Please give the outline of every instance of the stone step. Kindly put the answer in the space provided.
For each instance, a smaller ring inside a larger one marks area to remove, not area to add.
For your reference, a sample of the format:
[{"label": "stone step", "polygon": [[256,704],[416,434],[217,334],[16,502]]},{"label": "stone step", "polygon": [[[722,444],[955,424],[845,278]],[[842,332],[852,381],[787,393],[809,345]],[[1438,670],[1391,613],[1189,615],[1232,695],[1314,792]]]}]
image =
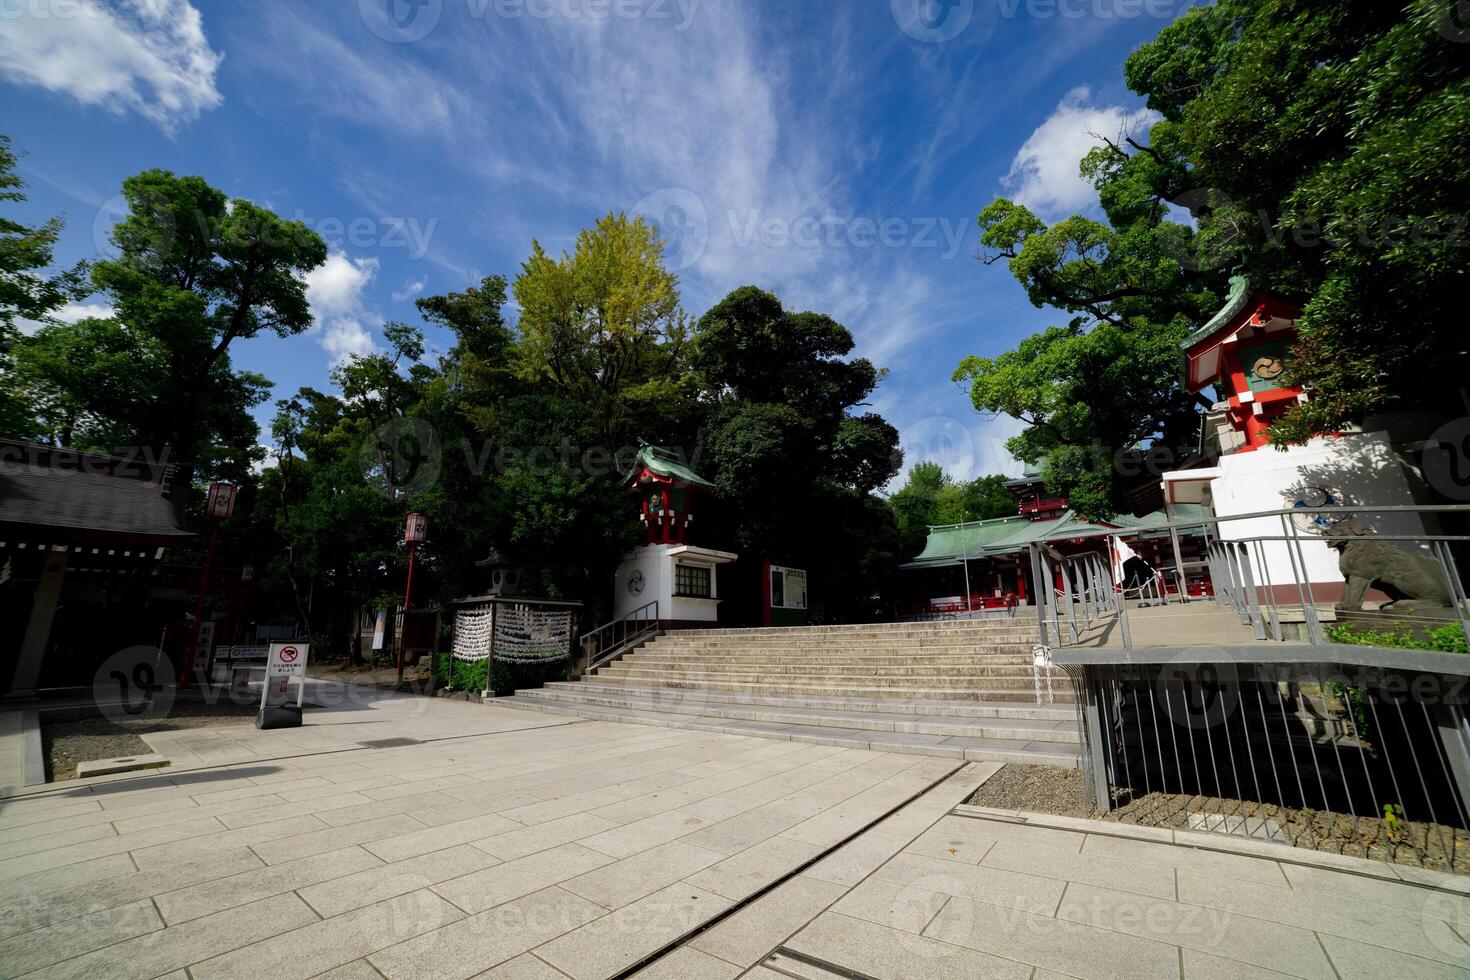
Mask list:
[{"label": "stone step", "polygon": [[1023,677],[1030,680],[1035,674],[1031,664],[984,663],[932,664],[926,661],[875,664],[851,659],[830,664],[753,661],[732,662],[705,660],[674,660],[651,658],[635,654],[600,669],[623,668],[668,671],[678,673],[717,673],[805,675],[817,678],[846,675],[865,676],[941,676],[958,678],[969,677]]},{"label": "stone step", "polygon": [[666,633],[651,641],[650,645],[690,647],[713,649],[773,648],[799,649],[860,647],[876,649],[898,649],[1020,645],[1037,642],[1038,633],[1034,630],[978,634],[958,634],[908,637],[896,636],[809,638],[804,639],[776,637],[714,638]]},{"label": "stone step", "polygon": [[[851,687],[871,686],[888,688],[919,687],[966,689],[983,686],[995,689],[1033,689],[1036,678],[1032,671],[1013,675],[986,675],[962,673],[956,669],[936,673],[907,673],[900,670],[870,671],[847,670],[809,671],[792,674],[769,673],[757,671],[679,670],[644,667],[628,662],[617,662],[599,669],[597,676],[607,676],[625,679],[640,678],[662,682],[677,681],[697,685],[702,682],[740,682],[749,683],[788,682]],[[1051,681],[1054,687],[1070,686],[1068,679],[1059,671],[1054,671]]]},{"label": "stone step", "polygon": [[[706,690],[690,691],[670,688],[624,685],[605,682],[596,685],[596,694],[619,694],[646,699],[682,702],[693,699],[710,703],[783,707],[794,702],[809,708],[838,711],[883,712],[888,714],[981,719],[1020,719],[1075,724],[1076,710],[1073,704],[1037,705],[1033,703],[927,699],[923,700],[803,696],[798,700],[784,695],[764,695]],[[546,690],[586,690],[584,681],[548,682]]]},{"label": "stone step", "polygon": [[752,670],[783,666],[819,671],[848,665],[865,669],[884,669],[888,667],[1025,667],[1030,670],[1030,654],[981,654],[970,657],[866,657],[862,654],[826,654],[789,656],[784,654],[745,654],[738,657],[703,657],[693,654],[640,650],[622,656],[625,661],[666,666],[678,664],[727,664]]},{"label": "stone step", "polygon": [[[686,690],[705,690],[767,695],[790,695],[822,697],[881,698],[1035,702],[1033,687],[1004,689],[993,686],[929,687],[871,684],[836,683],[825,681],[805,684],[784,680],[737,681],[726,679],[693,681],[656,675],[646,681],[600,673],[585,679],[588,684],[607,683],[620,685],[655,686]],[[1055,701],[1072,703],[1075,699],[1063,675],[1053,679]]]},{"label": "stone step", "polygon": [[705,629],[675,630],[675,635],[728,636],[823,636],[836,634],[861,635],[908,633],[928,635],[960,631],[982,632],[988,630],[1014,628],[1019,625],[1035,622],[1035,610],[1021,610],[1016,616],[981,620],[954,620],[919,623],[842,624],[823,626],[715,628]]},{"label": "stone step", "polygon": [[497,705],[601,720],[805,742],[853,748],[991,762],[1050,765],[1075,768],[1078,763],[1077,748],[1060,743],[891,732],[813,725],[787,724],[694,715],[537,698],[529,691],[487,702]]},{"label": "stone step", "polygon": [[885,710],[888,706],[864,709],[838,706],[816,708],[802,699],[771,699],[765,704],[742,704],[708,700],[696,691],[673,699],[656,689],[629,688],[610,690],[573,684],[561,684],[520,692],[520,696],[561,702],[763,722],[845,728],[889,732],[1060,743],[1079,744],[1075,719],[1045,720],[1000,717],[986,718],[943,717]]}]

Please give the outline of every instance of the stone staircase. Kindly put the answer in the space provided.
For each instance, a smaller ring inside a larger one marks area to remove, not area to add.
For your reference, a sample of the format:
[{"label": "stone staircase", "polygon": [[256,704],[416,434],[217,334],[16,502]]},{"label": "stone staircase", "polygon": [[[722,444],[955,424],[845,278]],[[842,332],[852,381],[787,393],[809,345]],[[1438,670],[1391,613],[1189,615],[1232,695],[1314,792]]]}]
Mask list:
[{"label": "stone staircase", "polygon": [[1036,635],[1034,621],[1003,620],[766,629],[676,631],[663,635],[578,682],[556,683],[497,700],[497,704],[596,718],[984,761],[1076,766],[1078,747],[1074,697],[1068,678],[1058,669],[1051,671],[1050,693],[1043,673],[1039,690],[1047,703],[1037,704],[1037,675],[1030,657]]}]

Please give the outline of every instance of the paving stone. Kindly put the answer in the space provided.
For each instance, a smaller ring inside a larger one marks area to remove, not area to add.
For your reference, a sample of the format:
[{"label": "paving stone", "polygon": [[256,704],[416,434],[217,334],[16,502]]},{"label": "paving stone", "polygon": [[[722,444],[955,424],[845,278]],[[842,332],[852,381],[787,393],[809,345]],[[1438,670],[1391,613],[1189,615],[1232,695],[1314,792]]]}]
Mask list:
[{"label": "paving stone", "polygon": [[476,872],[444,881],[433,887],[435,891],[467,912],[476,913],[542,890],[565,880],[614,862],[612,858],[575,844],[564,844]]},{"label": "paving stone", "polygon": [[807,922],[844,894],[845,886],[800,875],[787,881],[692,940],[691,946],[732,963],[747,967],[753,966]]},{"label": "paving stone", "polygon": [[1329,869],[1282,863],[1281,868],[1293,890],[1314,893],[1329,901],[1339,896],[1359,901],[1382,905],[1418,913],[1431,914],[1451,922],[1470,926],[1470,896],[1455,895],[1396,881],[1353,875],[1345,875]]},{"label": "paving stone", "polygon": [[958,896],[985,903],[1023,910],[1048,916],[1053,914],[1067,885],[1061,881],[980,866],[973,867],[903,851],[874,872],[873,878],[928,891]]},{"label": "paving stone", "polygon": [[476,975],[596,919],[606,911],[594,904],[555,887],[537,892],[477,914],[411,940],[399,943],[368,957],[375,967],[389,980],[458,980]]},{"label": "paving stone", "polygon": [[842,846],[802,873],[806,876],[848,886],[855,885],[908,845],[911,839],[908,835],[887,833],[881,826]]},{"label": "paving stone", "polygon": [[157,895],[155,900],[166,921],[171,925],[288,892],[380,864],[378,860],[360,848],[353,846],[273,866],[261,867],[233,875],[225,875],[180,889]]},{"label": "paving stone", "polygon": [[1446,920],[1436,915],[1427,915],[1338,896],[1331,901],[1303,900],[1302,894],[1290,888],[1201,875],[1180,870],[1178,879],[1180,901],[1307,930],[1348,938],[1418,955],[1470,969],[1470,947],[1460,938]]},{"label": "paving stone", "polygon": [[[179,863],[201,861],[219,849],[241,846],[266,845],[296,835],[308,836],[313,832],[328,829],[312,816],[307,815],[231,830],[213,829],[209,832],[166,843],[151,843],[147,846],[130,849],[133,859],[141,870],[156,870]],[[335,842],[331,847],[323,847],[318,850],[330,850],[344,845]]]},{"label": "paving stone", "polygon": [[408,811],[412,816],[429,826],[440,826],[465,820],[484,814],[496,813],[508,818],[520,825],[526,825],[527,821],[517,819],[505,811],[545,802],[526,792],[503,792],[489,798],[460,801],[448,804],[436,802]]},{"label": "paving stone", "polygon": [[298,890],[298,894],[322,916],[328,918],[440,883],[499,863],[494,857],[468,845],[460,845],[392,864],[374,863],[364,870],[339,876]]},{"label": "paving stone", "polygon": [[839,899],[831,908],[834,912],[914,934],[921,934],[952,896],[946,893],[930,890],[914,885],[876,879],[870,879],[861,883]]},{"label": "paving stone", "polygon": [[1056,914],[1059,919],[1192,949],[1265,968],[1281,970],[1296,976],[1332,980],[1332,970],[1314,935],[1308,930],[1218,909],[1160,899],[1084,884],[1072,883]]},{"label": "paving stone", "polygon": [[382,976],[371,965],[366,959],[359,959],[319,975],[315,980],[382,980]]},{"label": "paving stone", "polygon": [[685,878],[692,884],[735,900],[741,900],[799,867],[820,853],[820,848],[815,845],[774,836]]},{"label": "paving stone", "polygon": [[308,978],[463,918],[463,913],[428,890],[422,890],[308,925],[264,942],[259,942],[190,967],[194,980],[219,980],[225,978],[288,980]]},{"label": "paving stone", "polygon": [[681,882],[579,927],[537,948],[537,955],[575,980],[601,980],[626,968],[653,951],[685,934],[729,907],[730,901],[718,895]]},{"label": "paving stone", "polygon": [[487,813],[481,815],[439,826],[420,829],[406,834],[381,838],[363,845],[368,850],[386,862],[393,863],[446,848],[518,829],[523,825],[495,813]]},{"label": "paving stone", "polygon": [[475,846],[506,862],[573,841],[584,843],[586,838],[616,828],[615,823],[584,813],[578,813],[542,824],[527,827],[472,842]]},{"label": "paving stone", "polygon": [[992,867],[1027,874],[1091,884],[1112,889],[1171,900],[1176,898],[1175,870],[1164,866],[1135,863],[1048,849],[1015,841],[997,843],[979,862],[985,867]]},{"label": "paving stone", "polygon": [[1445,963],[1416,956],[1408,956],[1401,952],[1339,936],[1323,935],[1322,941],[1342,980],[1382,980],[1387,977],[1403,977],[1418,980],[1463,980],[1470,972],[1463,966],[1453,966]]},{"label": "paving stone", "polygon": [[146,980],[181,969],[206,958],[317,922],[319,918],[296,896],[287,894],[198,919],[148,934],[55,964],[30,976],[47,980],[95,980],[101,976],[111,980]]},{"label": "paving stone", "polygon": [[531,954],[527,953],[516,957],[475,976],[472,980],[566,980],[565,975]]},{"label": "paving stone", "polygon": [[640,980],[732,980],[743,972],[741,968],[723,960],[686,946],[682,947],[663,957],[655,963],[633,975]]},{"label": "paving stone", "polygon": [[[974,836],[949,833],[936,829],[920,835],[904,849],[910,853],[976,866],[998,844],[995,840]],[[1030,846],[1022,846],[1026,850],[1031,850]]]},{"label": "paving stone", "polygon": [[118,836],[116,831],[110,823],[95,823],[64,830],[52,829],[52,832],[11,835],[7,834],[0,844],[0,859],[20,856],[59,847],[65,847],[98,839]]},{"label": "paving stone", "polygon": [[285,835],[253,844],[253,848],[260,857],[269,864],[277,864],[353,845],[358,845],[422,829],[422,825],[405,814],[398,814],[378,820],[365,821],[342,826]]},{"label": "paving stone", "polygon": [[1132,980],[1139,977],[1173,977],[1178,975],[1179,953],[1175,945],[1136,938],[1118,932],[1060,920],[986,902],[957,897],[950,900],[924,932],[924,936],[1025,962],[1053,971],[1090,980]]},{"label": "paving stone", "polygon": [[622,907],[726,859],[721,852],[678,841],[672,841],[561,882],[562,888],[612,910]]},{"label": "paving stone", "polygon": [[626,857],[681,837],[710,824],[708,820],[676,810],[647,818],[583,838],[579,842],[586,846],[618,858]]},{"label": "paving stone", "polygon": [[1284,973],[1209,954],[1185,947],[1182,954],[1184,980],[1279,980],[1290,975]]},{"label": "paving stone", "polygon": [[921,976],[927,980],[978,980],[983,977],[998,980],[1028,980],[1032,971],[1029,965],[970,948],[904,932],[828,911],[823,914],[784,945],[800,952],[881,980],[912,980]]},{"label": "paving stone", "polygon": [[1127,862],[1145,863],[1191,871],[1201,874],[1259,882],[1271,885],[1285,886],[1286,880],[1280,868],[1275,862],[1242,855],[1201,850],[1162,843],[1092,835],[1087,835],[1082,849],[1084,854]]},{"label": "paving stone", "polygon": [[163,928],[163,923],[150,901],[142,900],[59,922],[0,942],[0,966],[7,976],[18,976],[62,960]]}]

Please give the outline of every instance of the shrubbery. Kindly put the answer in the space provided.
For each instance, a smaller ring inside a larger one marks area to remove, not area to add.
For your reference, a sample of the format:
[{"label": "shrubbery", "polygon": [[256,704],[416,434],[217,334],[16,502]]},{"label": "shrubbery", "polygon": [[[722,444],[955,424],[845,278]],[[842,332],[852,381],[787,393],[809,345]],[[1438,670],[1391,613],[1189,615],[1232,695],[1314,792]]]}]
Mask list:
[{"label": "shrubbery", "polygon": [[[495,660],[492,675],[494,694],[502,696],[512,694],[517,690],[541,687],[546,683],[568,679],[569,659],[563,659],[526,663]],[[453,690],[478,693],[486,689],[486,670],[489,660],[472,661],[454,660],[449,652],[434,654],[432,688],[448,687]]]},{"label": "shrubbery", "polygon": [[1325,631],[1331,643],[1466,653],[1467,649],[1466,633],[1458,623],[1449,623],[1429,632],[1427,640],[1417,638],[1406,624],[1401,623],[1386,631],[1358,629],[1349,624],[1332,625]]}]

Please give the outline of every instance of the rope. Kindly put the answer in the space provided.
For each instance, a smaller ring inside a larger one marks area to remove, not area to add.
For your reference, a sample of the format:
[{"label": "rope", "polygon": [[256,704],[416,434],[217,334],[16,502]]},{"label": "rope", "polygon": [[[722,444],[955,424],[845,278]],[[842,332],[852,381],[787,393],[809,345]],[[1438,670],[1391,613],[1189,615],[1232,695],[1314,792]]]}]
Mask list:
[{"label": "rope", "polygon": [[560,660],[569,657],[572,638],[572,614],[564,611],[540,611],[527,606],[502,607],[496,619],[494,642],[496,659],[519,663],[536,663]]}]

